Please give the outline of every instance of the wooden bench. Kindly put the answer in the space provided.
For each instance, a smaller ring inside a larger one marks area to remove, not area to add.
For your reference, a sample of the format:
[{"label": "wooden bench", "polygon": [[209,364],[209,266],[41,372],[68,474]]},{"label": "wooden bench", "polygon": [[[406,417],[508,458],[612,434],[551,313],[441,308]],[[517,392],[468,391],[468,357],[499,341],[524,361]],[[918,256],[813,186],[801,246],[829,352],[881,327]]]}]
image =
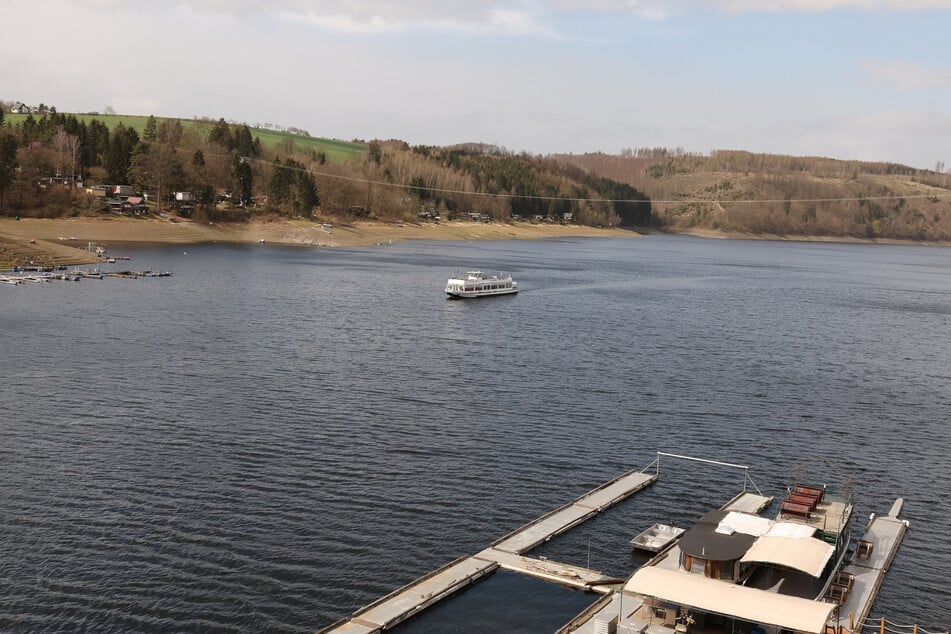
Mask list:
[{"label": "wooden bench", "polygon": [[810,511],[814,510],[818,503],[818,499],[814,497],[799,495],[792,493],[786,497],[786,501],[807,506],[808,506]]},{"label": "wooden bench", "polygon": [[811,512],[811,507],[806,504],[802,504],[787,500],[782,501],[781,508],[781,514],[797,516],[809,519]]},{"label": "wooden bench", "polygon": [[814,498],[817,503],[822,501],[824,490],[820,488],[801,485],[797,485],[792,489],[792,494]]}]

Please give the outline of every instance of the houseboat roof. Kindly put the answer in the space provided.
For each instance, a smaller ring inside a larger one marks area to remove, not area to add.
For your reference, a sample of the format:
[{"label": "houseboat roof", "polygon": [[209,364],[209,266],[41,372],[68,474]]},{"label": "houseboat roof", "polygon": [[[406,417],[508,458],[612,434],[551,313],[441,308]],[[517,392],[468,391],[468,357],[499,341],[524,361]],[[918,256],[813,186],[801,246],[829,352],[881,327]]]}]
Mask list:
[{"label": "houseboat roof", "polygon": [[739,560],[749,549],[755,540],[756,536],[735,530],[726,531],[719,528],[721,523],[728,514],[725,510],[714,510],[704,514],[693,527],[682,536],[679,544],[682,551],[688,555],[708,560],[719,561]]},{"label": "houseboat roof", "polygon": [[820,577],[826,565],[835,552],[835,547],[821,540],[810,537],[797,537],[766,535],[757,539],[743,556],[741,561],[779,565],[801,571],[815,577]]},{"label": "houseboat roof", "polygon": [[626,584],[625,591],[631,592],[712,613],[740,619],[746,621],[801,632],[821,634],[836,604],[822,602],[760,590],[678,571],[651,566],[647,566],[637,571]]}]

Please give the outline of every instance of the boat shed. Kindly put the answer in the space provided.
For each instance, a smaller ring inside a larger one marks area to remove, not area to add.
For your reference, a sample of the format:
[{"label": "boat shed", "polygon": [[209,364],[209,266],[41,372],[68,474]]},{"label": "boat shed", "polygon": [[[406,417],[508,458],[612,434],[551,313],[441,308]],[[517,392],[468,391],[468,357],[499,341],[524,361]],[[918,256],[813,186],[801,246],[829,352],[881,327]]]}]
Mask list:
[{"label": "boat shed", "polygon": [[639,569],[629,580],[623,590],[672,604],[753,624],[768,625],[782,629],[811,634],[822,634],[829,618],[836,605],[792,596],[769,592],[678,571],[652,566]]}]

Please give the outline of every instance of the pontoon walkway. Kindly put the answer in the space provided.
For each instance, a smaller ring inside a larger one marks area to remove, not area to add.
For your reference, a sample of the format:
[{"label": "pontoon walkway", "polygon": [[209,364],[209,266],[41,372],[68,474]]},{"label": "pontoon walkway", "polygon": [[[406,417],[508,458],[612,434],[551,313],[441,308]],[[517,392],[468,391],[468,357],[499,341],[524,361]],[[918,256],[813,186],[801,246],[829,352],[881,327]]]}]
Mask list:
[{"label": "pontoon walkway", "polygon": [[656,481],[658,475],[631,471],[602,485],[580,497],[573,502],[548,513],[498,540],[490,547],[471,557],[459,559],[421,578],[356,612],[351,619],[341,621],[319,631],[318,634],[369,634],[387,629],[407,619],[440,600],[493,572],[500,567],[577,587],[581,587],[604,591],[605,585],[621,581],[590,570],[550,561],[523,557],[523,553],[574,527],[605,509],[623,500]]},{"label": "pontoon walkway", "polygon": [[879,517],[872,515],[863,536],[857,543],[857,548],[850,563],[844,568],[844,572],[852,576],[851,588],[838,610],[838,615],[834,614],[829,623],[829,631],[856,633],[861,631],[878,591],[908,528],[909,522],[899,518],[904,502],[902,498],[897,498],[887,516]]}]

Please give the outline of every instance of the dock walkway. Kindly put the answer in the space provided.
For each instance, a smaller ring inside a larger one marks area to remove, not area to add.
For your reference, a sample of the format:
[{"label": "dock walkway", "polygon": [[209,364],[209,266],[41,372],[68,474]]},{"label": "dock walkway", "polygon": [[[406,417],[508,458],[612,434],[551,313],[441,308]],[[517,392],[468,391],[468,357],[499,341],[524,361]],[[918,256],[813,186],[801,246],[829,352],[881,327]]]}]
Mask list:
[{"label": "dock walkway", "polygon": [[574,527],[605,509],[623,500],[656,481],[658,475],[633,470],[592,490],[566,505],[546,514],[498,540],[488,548],[473,556],[460,558],[355,612],[351,619],[341,621],[319,630],[318,634],[369,634],[385,630],[407,619],[440,600],[493,572],[499,567],[576,587],[596,590],[606,585],[623,581],[608,577],[599,572],[546,560],[523,557],[523,553]]},{"label": "dock walkway", "polygon": [[843,570],[854,576],[853,586],[828,625],[838,631],[860,633],[880,587],[908,528],[909,522],[898,517],[903,505],[903,499],[898,497],[887,516],[882,517],[874,516],[870,519],[864,535],[858,543],[864,542],[870,545],[871,551],[867,555],[859,551],[854,554],[851,561]]}]

